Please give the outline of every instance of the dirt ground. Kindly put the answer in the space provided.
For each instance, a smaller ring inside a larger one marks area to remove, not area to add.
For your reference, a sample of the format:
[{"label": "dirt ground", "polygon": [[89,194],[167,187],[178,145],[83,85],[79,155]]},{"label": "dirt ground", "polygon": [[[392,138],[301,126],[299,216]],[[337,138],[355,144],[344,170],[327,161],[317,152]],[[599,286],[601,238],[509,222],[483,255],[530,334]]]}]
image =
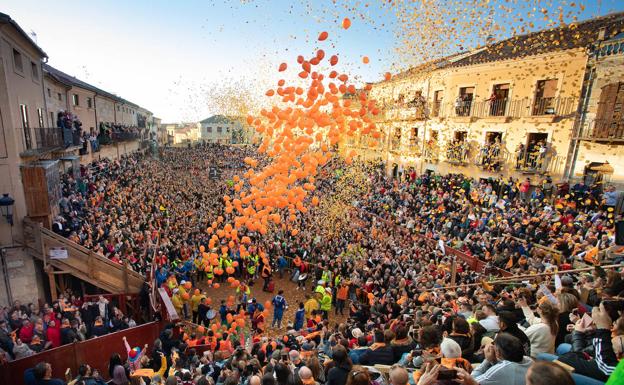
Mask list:
[{"label": "dirt ground", "polygon": [[[275,286],[274,293],[262,292],[263,278],[256,279],[254,284],[250,287],[251,291],[250,298],[256,298],[259,303],[263,304],[268,300],[270,302],[279,290],[284,290],[284,295],[288,304],[288,309],[286,310],[282,319],[282,329],[275,329],[269,327],[272,320],[272,309],[266,320],[267,334],[270,336],[280,335],[286,331],[286,326],[289,321],[294,323],[295,315],[299,302],[305,302],[305,294],[312,294],[313,290],[311,278],[307,280],[306,290],[297,289],[297,285],[288,278],[287,273],[280,279],[278,275],[274,276]],[[201,290],[206,292],[208,297],[212,299],[212,308],[217,310],[222,299],[226,300],[230,296],[236,297],[236,289],[232,287],[226,282],[222,283],[218,289],[208,288],[205,282],[199,285]],[[329,317],[331,325],[345,321],[347,317],[334,314],[333,307]]]}]

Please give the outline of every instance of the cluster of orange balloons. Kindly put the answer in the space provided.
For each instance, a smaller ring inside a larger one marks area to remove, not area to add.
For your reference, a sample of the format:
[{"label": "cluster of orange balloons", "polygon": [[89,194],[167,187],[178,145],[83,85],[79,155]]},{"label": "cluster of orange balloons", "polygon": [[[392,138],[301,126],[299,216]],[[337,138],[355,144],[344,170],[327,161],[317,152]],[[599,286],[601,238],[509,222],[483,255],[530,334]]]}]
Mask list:
[{"label": "cluster of orange balloons", "polygon": [[[330,69],[338,64],[338,54],[331,55],[327,61],[324,49],[318,49],[311,57],[297,56],[297,63],[300,70],[292,85],[287,84],[286,79],[279,79],[276,87],[266,91],[265,96],[276,99],[271,109],[262,109],[259,116],[247,116],[247,122],[262,138],[257,152],[265,155],[269,163],[261,166],[258,160],[248,156],[243,162],[249,167],[243,175],[233,177],[234,196],[224,196],[225,211],[233,219],[227,223],[221,215],[206,231],[212,235],[208,245],[211,250],[219,247],[222,254],[236,247],[243,258],[249,255],[251,240],[248,236],[239,236],[239,230],[244,229],[264,235],[272,228],[280,228],[295,237],[299,232],[295,225],[298,213],[305,214],[310,206],[318,206],[319,198],[314,196],[316,177],[320,168],[329,161],[338,143],[346,137],[356,135],[369,135],[377,140],[381,135],[373,120],[380,112],[374,100],[369,100],[367,92],[372,86],[359,89],[349,82],[349,76],[332,69],[329,73],[322,73],[320,65],[329,62]],[[200,249],[206,264],[216,265],[218,254]],[[323,30],[318,37],[318,42],[328,40],[329,34]],[[342,22],[342,28],[348,29],[352,22],[346,17]],[[352,151],[346,155],[346,162],[350,164],[356,153]],[[286,71],[289,66],[286,62],[279,64],[278,72]],[[232,275],[234,268],[226,268],[225,273]],[[215,269],[215,274],[219,275],[224,273]],[[364,56],[362,61],[369,62],[368,57]],[[238,281],[229,280],[232,285]]]}]

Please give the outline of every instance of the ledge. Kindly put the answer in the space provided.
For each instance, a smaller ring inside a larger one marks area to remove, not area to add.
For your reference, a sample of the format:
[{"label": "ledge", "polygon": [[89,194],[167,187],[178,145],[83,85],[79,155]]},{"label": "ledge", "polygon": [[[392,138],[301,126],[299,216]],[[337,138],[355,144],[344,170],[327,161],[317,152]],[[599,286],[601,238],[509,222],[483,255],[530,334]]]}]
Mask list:
[{"label": "ledge", "polygon": [[487,117],[482,118],[483,121],[489,123],[507,123],[512,120],[510,116],[489,116]]},{"label": "ledge", "polygon": [[530,116],[525,118],[526,122],[535,123],[552,123],[556,120],[557,116],[558,115],[552,114],[554,115],[548,115]]},{"label": "ledge", "polygon": [[476,119],[475,117],[471,116],[456,116],[451,118],[454,122],[461,123],[470,123],[475,121]]}]

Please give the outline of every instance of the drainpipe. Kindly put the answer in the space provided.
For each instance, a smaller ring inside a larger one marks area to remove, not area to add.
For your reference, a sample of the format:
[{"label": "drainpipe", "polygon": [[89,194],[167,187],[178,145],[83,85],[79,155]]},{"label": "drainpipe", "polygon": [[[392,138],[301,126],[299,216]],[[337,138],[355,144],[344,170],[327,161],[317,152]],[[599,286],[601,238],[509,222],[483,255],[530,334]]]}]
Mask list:
[{"label": "drainpipe", "polygon": [[9,304],[13,304],[13,300],[11,288],[6,259],[6,248],[0,248],[0,263],[2,266],[2,273],[4,282],[5,290],[7,294],[7,299]]},{"label": "drainpipe", "polygon": [[572,133],[573,137],[571,141],[566,162],[566,166],[564,172],[564,179],[568,181],[573,178],[576,161],[578,157],[580,139],[578,139],[582,134],[582,129],[585,123],[587,116],[587,112],[592,89],[595,78],[596,62],[592,63],[590,58],[586,67],[586,74],[587,78],[584,82],[580,100],[575,121],[575,125]]},{"label": "drainpipe", "polygon": [[[41,66],[41,77],[40,81],[41,81],[42,92],[44,104],[44,110],[46,115],[46,119],[44,120],[48,120],[49,115],[49,111],[47,109],[47,103],[45,90],[44,81],[44,77],[45,77],[44,73],[43,66]],[[48,59],[49,58],[45,57],[42,59],[42,63],[47,63]],[[53,122],[49,122],[47,127],[52,127]]]}]

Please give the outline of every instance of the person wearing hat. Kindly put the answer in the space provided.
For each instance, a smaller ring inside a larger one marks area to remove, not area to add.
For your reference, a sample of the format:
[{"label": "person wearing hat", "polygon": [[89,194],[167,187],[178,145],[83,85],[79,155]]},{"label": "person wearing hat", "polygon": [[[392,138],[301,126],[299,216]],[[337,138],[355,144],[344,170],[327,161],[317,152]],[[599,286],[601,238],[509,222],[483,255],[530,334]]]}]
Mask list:
[{"label": "person wearing hat", "polygon": [[149,345],[145,344],[143,350],[138,347],[131,348],[127,341],[125,335],[122,339],[128,356],[128,363],[131,373],[141,368],[141,359],[145,352],[148,346]]},{"label": "person wearing hat", "polygon": [[332,299],[332,297],[331,292],[332,294],[331,288],[327,287],[324,292],[321,300],[320,307],[321,312],[322,310],[323,317],[324,319],[328,319],[329,313],[331,309]]}]

